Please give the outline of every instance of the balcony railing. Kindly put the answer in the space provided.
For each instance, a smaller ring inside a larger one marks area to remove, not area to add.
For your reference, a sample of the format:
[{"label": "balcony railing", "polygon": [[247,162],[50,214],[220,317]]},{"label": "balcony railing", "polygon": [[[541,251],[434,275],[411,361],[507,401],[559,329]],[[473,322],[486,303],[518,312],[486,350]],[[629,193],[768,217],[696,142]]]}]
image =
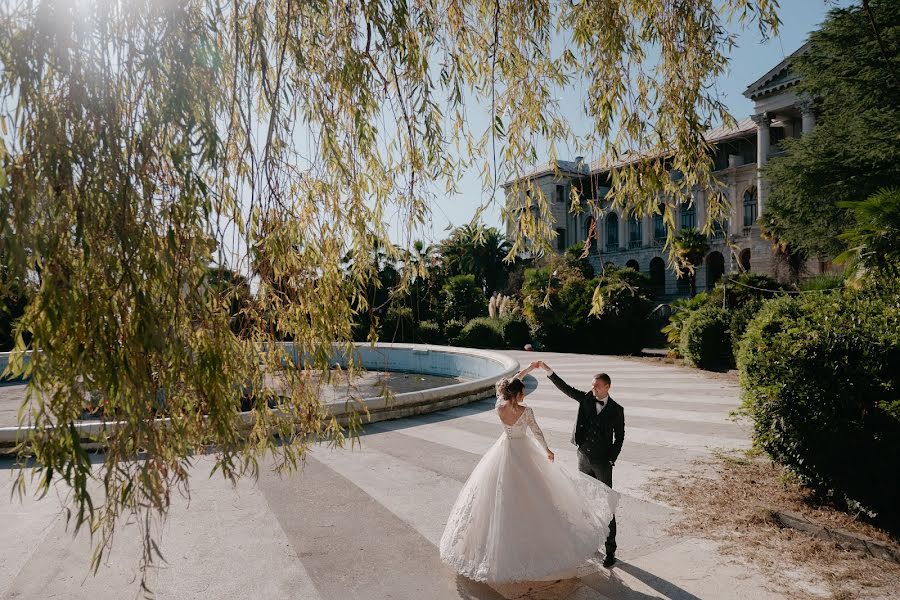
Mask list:
[{"label": "balcony railing", "polygon": [[642,240],[630,240],[628,244],[628,248],[631,249],[640,248],[644,245]]},{"label": "balcony railing", "polygon": [[606,244],[605,249],[606,253],[613,253],[618,252],[620,248],[619,247],[618,243],[617,242],[614,244]]},{"label": "balcony railing", "polygon": [[744,226],[742,229],[742,235],[746,237],[750,237],[752,234],[753,228],[754,230],[753,226]]}]

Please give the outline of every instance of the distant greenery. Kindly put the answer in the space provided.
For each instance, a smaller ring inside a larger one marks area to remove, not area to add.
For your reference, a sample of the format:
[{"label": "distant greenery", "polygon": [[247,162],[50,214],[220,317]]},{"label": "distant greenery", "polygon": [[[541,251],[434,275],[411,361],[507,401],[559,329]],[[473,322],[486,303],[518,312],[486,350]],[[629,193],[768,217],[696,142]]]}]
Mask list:
[{"label": "distant greenery", "polygon": [[565,257],[555,257],[548,266],[527,271],[522,291],[525,315],[534,337],[543,349],[592,353],[639,353],[647,340],[649,323],[648,316],[653,296],[649,280],[646,276],[627,268],[619,269],[607,266],[603,274],[592,279],[586,278],[582,269]]}]

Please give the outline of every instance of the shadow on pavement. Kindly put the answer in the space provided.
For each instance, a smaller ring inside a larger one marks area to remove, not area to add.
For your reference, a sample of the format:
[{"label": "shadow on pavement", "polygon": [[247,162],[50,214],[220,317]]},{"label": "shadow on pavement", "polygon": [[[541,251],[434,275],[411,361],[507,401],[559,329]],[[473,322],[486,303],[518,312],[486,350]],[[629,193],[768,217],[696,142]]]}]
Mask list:
[{"label": "shadow on pavement", "polygon": [[615,574],[615,570],[620,570],[645,584],[669,600],[702,600],[702,599],[666,580],[634,565],[619,561],[611,571],[609,581],[614,586],[611,590],[615,598],[641,600],[659,597],[655,595],[651,596],[632,590],[620,579]]}]

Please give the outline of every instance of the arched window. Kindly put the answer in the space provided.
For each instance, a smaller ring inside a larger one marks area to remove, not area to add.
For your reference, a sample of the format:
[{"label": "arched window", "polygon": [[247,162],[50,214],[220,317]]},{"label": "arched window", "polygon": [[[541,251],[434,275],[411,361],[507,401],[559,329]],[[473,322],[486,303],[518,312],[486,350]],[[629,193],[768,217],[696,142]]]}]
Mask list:
[{"label": "arched window", "polygon": [[750,227],[755,224],[758,216],[758,196],[756,187],[751,187],[744,192],[743,197],[743,227]]},{"label": "arched window", "polygon": [[708,290],[712,290],[717,282],[721,279],[724,273],[724,257],[719,251],[713,251],[706,258],[706,286]]},{"label": "arched window", "polygon": [[618,217],[616,213],[612,212],[608,214],[606,222],[606,249],[615,249],[619,247],[618,222]]},{"label": "arched window", "polygon": [[750,271],[751,267],[751,251],[748,247],[740,252],[738,259],[738,263],[740,268],[742,272],[746,272]]},{"label": "arched window", "polygon": [[682,205],[680,215],[680,229],[687,229],[696,227],[695,207],[692,201],[689,205]]},{"label": "arched window", "polygon": [[727,236],[729,229],[729,220],[726,218],[721,221],[717,220],[713,222],[712,232],[713,238],[724,238]]},{"label": "arched window", "polygon": [[665,294],[665,261],[660,257],[655,257],[650,261],[649,268],[652,289],[656,295],[661,295]]},{"label": "arched window", "polygon": [[659,212],[654,214],[653,219],[653,237],[654,241],[663,241],[666,237],[666,229],[663,217],[665,206],[661,204],[657,207]]},{"label": "arched window", "polygon": [[642,225],[641,220],[637,217],[631,217],[629,220],[629,248],[637,248],[642,246]]},{"label": "arched window", "polygon": [[640,267],[639,262],[633,259],[628,261],[627,260],[626,266],[627,268],[631,268],[635,271],[640,272]]}]

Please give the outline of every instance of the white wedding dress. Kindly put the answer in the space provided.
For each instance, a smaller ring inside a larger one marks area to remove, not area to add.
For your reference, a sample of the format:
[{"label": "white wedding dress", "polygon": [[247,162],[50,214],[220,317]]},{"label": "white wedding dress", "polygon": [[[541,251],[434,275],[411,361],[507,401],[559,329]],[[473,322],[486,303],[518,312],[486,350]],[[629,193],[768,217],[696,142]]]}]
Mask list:
[{"label": "white wedding dress", "polygon": [[[618,500],[618,494],[601,482],[581,473],[572,471],[548,460],[546,442],[529,406],[513,426],[504,425],[505,431],[479,462],[464,485],[451,512],[440,543],[441,559],[469,579],[496,583],[539,580],[571,570],[581,565],[603,546]],[[526,435],[529,428],[534,437]]]}]

